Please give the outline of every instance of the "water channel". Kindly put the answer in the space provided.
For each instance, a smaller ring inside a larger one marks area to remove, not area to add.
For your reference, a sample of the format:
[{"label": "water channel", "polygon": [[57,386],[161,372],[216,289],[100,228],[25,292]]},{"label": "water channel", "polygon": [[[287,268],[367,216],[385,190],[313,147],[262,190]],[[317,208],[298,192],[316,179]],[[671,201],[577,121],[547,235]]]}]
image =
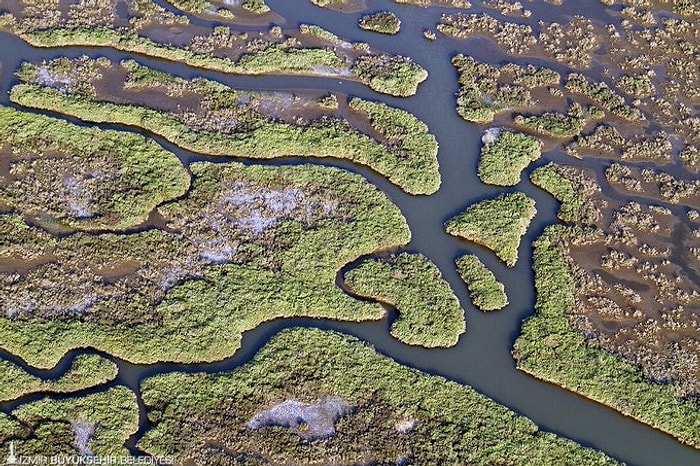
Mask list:
[{"label": "water channel", "polygon": [[[603,451],[631,465],[700,465],[700,452],[679,443],[673,438],[606,407],[517,371],[510,352],[523,319],[531,314],[535,299],[531,266],[531,243],[546,226],[556,222],[557,203],[526,180],[515,188],[536,200],[538,213],[521,245],[519,262],[515,268],[508,269],[486,250],[460,241],[446,234],[442,226],[444,221],[476,201],[504,191],[486,186],[475,177],[481,130],[475,126],[466,124],[455,112],[456,73],[448,59],[461,51],[483,60],[492,61],[497,48],[484,41],[454,41],[441,37],[430,43],[422,37],[423,28],[434,26],[444,9],[423,9],[396,5],[388,0],[368,2],[373,9],[391,9],[403,20],[402,33],[391,38],[362,31],[356,26],[359,15],[318,9],[306,1],[268,0],[268,4],[286,20],[285,27],[295,27],[302,22],[320,25],[349,40],[367,42],[387,52],[411,56],[429,72],[429,79],[422,84],[417,95],[406,99],[382,96],[355,82],[328,78],[266,76],[262,77],[235,76],[195,69],[181,64],[137,56],[138,61],[153,68],[185,78],[204,76],[237,88],[286,90],[305,89],[325,89],[377,100],[408,110],[427,123],[440,145],[439,159],[442,182],[440,190],[432,196],[409,196],[369,169],[344,161],[325,159],[283,159],[271,161],[236,160],[245,163],[287,164],[312,163],[339,167],[361,174],[389,196],[406,217],[413,235],[407,250],[422,253],[435,262],[458,296],[466,313],[467,331],[454,348],[431,350],[403,345],[388,334],[393,312],[379,322],[351,323],[310,319],[281,319],[266,323],[244,334],[241,349],[231,358],[216,363],[188,365],[174,364],[135,365],[101,353],[119,366],[119,376],[112,383],[81,392],[85,394],[101,391],[115,385],[126,385],[137,393],[141,379],[169,371],[214,372],[230,370],[250,360],[269,338],[284,328],[300,326],[334,330],[353,335],[373,345],[377,351],[405,365],[467,385],[534,421],[541,428]],[[83,54],[93,57],[104,56],[116,61],[135,56],[105,48],[83,48],[37,49],[8,34],[0,33],[0,105],[10,105],[7,92],[16,81],[12,74],[23,60],[36,61],[62,56],[76,57]],[[464,284],[456,273],[453,260],[467,252],[477,253],[505,285],[511,304],[501,312],[482,314],[471,305]],[[37,371],[9,353],[0,351],[0,357],[13,361],[32,374],[45,378],[55,378],[66,371],[77,354],[96,351],[87,349],[70,352],[52,371]],[[583,13],[588,5],[600,6],[598,1],[567,2],[559,11],[543,2],[532,6],[534,17]],[[198,160],[226,161],[202,156],[178,148],[160,138],[150,135],[165,148],[175,153],[185,164]],[[1,411],[8,412],[20,404],[43,397],[36,393],[0,405]],[[136,454],[135,441],[148,427],[141,405],[141,429],[129,442],[130,449]],[[539,62],[535,59],[512,59],[518,63]],[[106,128],[134,130],[129,128],[99,125]]]}]

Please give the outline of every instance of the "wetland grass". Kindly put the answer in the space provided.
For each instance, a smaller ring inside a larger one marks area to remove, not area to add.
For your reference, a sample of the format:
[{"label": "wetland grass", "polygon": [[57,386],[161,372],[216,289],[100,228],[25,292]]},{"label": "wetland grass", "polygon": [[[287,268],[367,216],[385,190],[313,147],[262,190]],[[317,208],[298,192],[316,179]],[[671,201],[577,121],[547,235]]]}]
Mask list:
[{"label": "wetland grass", "polygon": [[184,198],[160,206],[158,210],[168,230],[154,229],[125,235],[80,233],[56,239],[39,228],[27,225],[19,215],[0,215],[0,257],[20,251],[23,257],[41,257],[49,252],[54,256],[50,262],[35,266],[15,281],[2,283],[2,307],[8,313],[0,318],[0,340],[2,347],[36,367],[51,368],[69,349],[90,346],[135,363],[154,363],[160,361],[195,362],[221,360],[233,354],[240,345],[241,333],[273,318],[301,316],[357,321],[382,318],[384,310],[377,304],[354,300],[335,286],[336,272],[347,264],[375,251],[394,248],[407,244],[411,236],[404,217],[386,196],[358,175],[332,168],[306,165],[279,167],[197,163],[190,165],[194,185]]},{"label": "wetland grass", "polygon": [[100,385],[113,380],[117,377],[118,369],[114,363],[98,355],[87,354],[76,356],[67,372],[57,379],[53,380],[44,380],[27,373],[18,366],[8,361],[0,360],[0,372],[3,376],[0,380],[0,401],[10,401],[28,394],[40,392],[51,393],[62,393],[75,392]]},{"label": "wetland grass", "polygon": [[456,296],[435,265],[423,255],[417,254],[402,253],[394,256],[366,261],[345,274],[345,283],[355,294],[395,306],[400,315],[392,325],[391,335],[404,343],[429,347],[447,347],[454,346],[465,329],[464,313]]},{"label": "wetland grass", "polygon": [[150,213],[157,205],[183,195],[189,187],[189,175],[175,155],[163,149],[154,142],[136,134],[82,127],[49,117],[0,107],[0,160],[6,160],[13,178],[0,183],[0,201],[14,211],[21,213],[40,212],[64,228],[88,231],[105,230],[119,231],[132,228],[146,221]]},{"label": "wetland grass", "polygon": [[520,241],[536,212],[535,201],[520,192],[509,194],[504,194],[492,199],[488,199],[474,204],[458,215],[449,220],[445,225],[447,233],[455,236],[484,246],[491,250],[509,267],[513,267],[517,263]]},{"label": "wetland grass", "polygon": [[[479,465],[506,464],[611,465],[618,463],[602,454],[540,430],[531,422],[468,387],[401,366],[355,338],[316,329],[288,329],[274,336],[251,361],[233,371],[211,375],[175,373],[149,378],[142,382],[142,391],[152,429],[139,441],[139,448],[152,455],[173,454],[177,461],[193,460],[204,463],[274,456],[280,462],[307,464],[322,462],[394,464],[398,458],[414,464],[470,464]],[[249,421],[263,411],[282,404],[286,400],[312,404],[340,400],[353,408],[341,416],[328,418],[329,425],[334,425],[333,433],[325,438],[305,442],[308,431],[305,424],[289,423],[255,429],[249,428]]]},{"label": "wetland grass", "polygon": [[393,35],[398,33],[400,31],[401,21],[393,12],[379,12],[378,13],[370,14],[361,17],[359,21],[359,27],[365,30],[371,31],[383,34]]},{"label": "wetland grass", "polygon": [[696,447],[700,446],[700,414],[695,401],[678,399],[673,383],[652,383],[635,366],[600,348],[593,342],[587,340],[573,321],[570,311],[576,302],[574,294],[575,285],[570,263],[564,251],[569,240],[583,234],[582,230],[568,228],[560,225],[548,227],[540,238],[535,241],[534,260],[535,285],[537,292],[535,314],[524,322],[520,337],[516,340],[513,352],[518,368],[536,377],[553,383],[597,401],[674,436],[683,442]]},{"label": "wetland grass", "polygon": [[488,138],[481,150],[481,155],[477,169],[477,173],[481,181],[487,184],[502,186],[514,186],[519,183],[522,171],[531,163],[539,159],[541,154],[542,143],[537,137],[515,132],[498,130],[494,140],[490,140],[488,129],[486,135],[481,139]]},{"label": "wetland grass", "polygon": [[143,105],[116,103],[77,93],[64,92],[51,86],[35,84],[41,66],[25,64],[18,75],[28,83],[14,86],[10,99],[24,106],[59,112],[92,122],[122,124],[146,129],[183,148],[205,154],[221,156],[231,155],[254,158],[270,158],[290,156],[338,157],[369,166],[409,193],[416,194],[430,194],[438,189],[440,181],[437,163],[437,143],[425,124],[409,113],[378,102],[364,101],[356,97],[350,101],[350,109],[368,118],[371,126],[384,137],[379,141],[352,128],[346,120],[331,115],[304,123],[281,121],[274,115],[268,115],[241,101],[266,100],[266,94],[238,91],[214,81],[197,79],[191,82],[143,67],[131,60],[120,65],[129,73],[126,83],[132,88],[145,89],[164,89],[170,93],[187,91],[201,99],[200,107],[189,113],[153,109]]},{"label": "wetland grass", "polygon": [[498,281],[492,271],[485,265],[481,261],[476,255],[466,254],[457,259],[456,264],[458,273],[466,284],[468,288],[470,297],[474,306],[483,311],[493,311],[502,309],[509,304],[504,285]]},{"label": "wetland grass", "polygon": [[0,413],[0,443],[5,451],[9,451],[10,441],[14,443],[15,450],[24,457],[64,455],[81,456],[91,456],[95,455],[125,457],[130,455],[124,444],[138,430],[139,414],[135,394],[124,386],[117,386],[96,394],[58,399],[47,397],[21,405],[11,412],[11,417]]}]

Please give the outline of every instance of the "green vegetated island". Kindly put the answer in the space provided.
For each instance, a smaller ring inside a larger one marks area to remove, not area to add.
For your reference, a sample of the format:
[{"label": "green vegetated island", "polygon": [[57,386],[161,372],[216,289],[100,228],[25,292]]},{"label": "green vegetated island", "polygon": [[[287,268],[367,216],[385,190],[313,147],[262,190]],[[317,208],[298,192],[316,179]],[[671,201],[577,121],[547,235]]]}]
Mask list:
[{"label": "green vegetated island", "polygon": [[499,310],[508,305],[508,299],[506,294],[504,285],[498,281],[492,271],[475,255],[467,254],[457,259],[456,264],[458,273],[467,285],[472,302],[474,306],[483,311],[490,311]]},{"label": "green vegetated island", "polygon": [[518,249],[522,237],[526,232],[531,220],[536,215],[535,201],[520,192],[509,194],[504,194],[492,199],[483,200],[470,206],[463,212],[446,222],[445,226],[447,233],[481,245],[491,250],[509,267],[513,267],[518,259]]},{"label": "green vegetated island", "polygon": [[[59,186],[56,214],[51,211],[33,212],[19,203],[10,205],[10,213],[0,215],[0,253],[18,273],[13,280],[3,282],[2,307],[6,313],[0,321],[2,347],[37,367],[51,367],[71,348],[91,346],[134,362],[221,360],[238,349],[241,333],[275,317],[301,315],[356,320],[379,319],[384,311],[379,305],[352,299],[334,285],[338,269],[364,255],[405,245],[411,236],[401,212],[381,193],[359,176],[337,169],[305,165],[284,167],[246,166],[236,163],[225,164],[197,163],[191,165],[192,183],[184,197],[179,190],[153,213],[164,226],[123,234],[104,232],[53,237],[44,227],[73,233],[73,221],[96,216],[128,193],[117,190],[97,196],[90,183],[95,170],[84,147],[97,147],[114,137],[149,164],[173,156],[165,150],[154,156],[150,141],[128,133],[80,127],[47,117],[2,108],[3,130],[22,129],[22,123],[39,125],[41,137],[19,130],[3,141],[3,153],[14,175],[11,182],[20,200],[32,195],[21,187],[35,189],[32,170],[15,170],[30,162],[42,163],[44,153],[56,153],[54,169],[44,173],[42,190],[50,192],[52,186]],[[162,182],[159,170],[142,173],[130,167],[113,166],[110,172],[101,164],[103,178],[122,176],[140,181],[146,187]],[[88,202],[88,211],[73,209],[74,202]],[[65,170],[74,170],[73,177],[64,177]]]},{"label": "green vegetated island", "polygon": [[344,275],[345,283],[352,292],[361,296],[374,299],[395,307],[399,313],[398,319],[391,325],[391,335],[405,343],[427,347],[447,347],[455,345],[459,337],[465,330],[464,313],[458,300],[448,283],[443,279],[439,270],[431,261],[421,254],[402,253],[397,255],[365,261]]},{"label": "green vegetated island", "polygon": [[314,329],[289,329],[277,335],[247,364],[231,372],[210,375],[174,373],[146,379],[142,384],[143,399],[153,428],[138,443],[139,448],[151,455],[173,454],[178,461],[210,464],[216,461],[255,461],[269,458],[281,463],[310,464],[314,462],[348,464],[369,463],[392,464],[411,461],[416,464],[509,464],[610,465],[618,463],[602,454],[540,430],[528,419],[517,415],[470,388],[404,367],[386,357],[376,354],[372,349],[354,338]]},{"label": "green vegetated island", "polygon": [[514,186],[519,183],[522,171],[531,163],[539,159],[541,154],[542,142],[535,137],[525,134],[497,129],[490,129],[482,137],[483,145],[481,151],[481,155],[478,166],[477,173],[481,181],[487,184],[502,186]]},{"label": "green vegetated island", "polygon": [[401,21],[393,12],[379,12],[378,13],[370,14],[364,16],[360,18],[359,23],[360,28],[379,33],[392,35],[396,34],[400,31]]},{"label": "green vegetated island", "polygon": [[[343,104],[344,112],[338,111],[340,97],[334,94],[312,97],[278,92],[257,92],[236,90],[214,81],[199,78],[187,80],[159,72],[129,60],[118,64],[105,59],[57,59],[47,63],[23,65],[17,75],[26,83],[15,86],[11,93],[12,101],[25,106],[58,112],[92,122],[124,124],[145,129],[183,148],[203,154],[267,159],[288,156],[333,157],[347,159],[370,167],[409,193],[428,194],[436,191],[440,183],[437,161],[437,142],[425,124],[409,113],[382,103],[353,98]],[[345,117],[364,121],[365,133],[351,126]]]},{"label": "green vegetated island", "polygon": [[[151,0],[130,0],[126,2],[126,12],[117,7],[117,2],[105,1],[87,10],[76,4],[64,9],[56,3],[43,0],[21,0],[11,4],[0,15],[0,28],[11,32],[36,47],[84,46],[112,47],[122,51],[184,63],[190,66],[229,73],[250,75],[274,73],[334,77],[356,80],[364,83],[376,91],[399,96],[414,95],[419,84],[427,78],[427,72],[409,58],[386,54],[372,49],[365,43],[352,44],[315,25],[302,25],[298,31],[283,32],[278,25],[258,33],[238,32],[225,25],[207,28],[191,25],[188,16],[172,13]],[[174,35],[171,28],[175,28],[181,33]]]}]

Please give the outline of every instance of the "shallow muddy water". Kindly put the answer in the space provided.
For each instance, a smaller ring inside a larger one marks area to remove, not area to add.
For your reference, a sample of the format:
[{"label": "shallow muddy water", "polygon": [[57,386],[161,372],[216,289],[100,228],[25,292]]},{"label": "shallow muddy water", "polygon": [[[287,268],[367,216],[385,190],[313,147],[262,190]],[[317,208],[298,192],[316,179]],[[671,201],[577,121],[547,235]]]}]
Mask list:
[{"label": "shallow muddy water", "polygon": [[[422,33],[425,28],[433,29],[441,13],[456,11],[441,8],[425,9],[397,5],[389,0],[368,2],[371,10],[390,9],[402,19],[402,31],[393,38],[360,30],[356,25],[360,13],[347,14],[318,8],[303,0],[267,0],[271,8],[286,19],[285,27],[294,27],[302,22],[320,25],[349,40],[366,41],[386,52],[409,55],[429,71],[430,78],[420,86],[418,95],[405,99],[388,97],[373,92],[361,84],[337,79],[302,77],[242,77],[198,70],[183,65],[97,48],[35,49],[9,34],[0,33],[0,104],[9,105],[7,92],[15,82],[12,73],[23,60],[38,61],[59,56],[106,56],[114,60],[133,58],[153,68],[186,78],[201,76],[220,81],[237,88],[289,90],[302,89],[325,89],[377,100],[408,110],[427,123],[440,145],[439,160],[443,186],[432,196],[409,196],[370,170],[345,161],[325,159],[282,159],[271,161],[241,161],[245,163],[284,164],[314,163],[345,168],[361,174],[386,193],[407,218],[413,237],[408,250],[422,253],[434,261],[457,294],[466,312],[467,331],[454,348],[431,350],[403,345],[388,334],[393,313],[380,322],[348,323],[309,319],[284,319],[271,321],[243,335],[242,347],[233,357],[217,363],[192,365],[172,364],[136,365],[105,355],[120,366],[116,382],[83,392],[92,393],[122,383],[138,392],[140,379],[168,371],[211,372],[230,370],[250,360],[272,335],[287,327],[304,326],[335,330],[353,335],[373,345],[381,353],[403,364],[468,385],[532,420],[544,430],[553,432],[604,452],[631,465],[700,465],[700,452],[681,444],[671,437],[596,403],[517,371],[510,352],[523,318],[531,315],[535,298],[531,265],[531,243],[546,226],[556,222],[557,204],[550,196],[531,185],[524,174],[522,184],[505,191],[520,190],[536,200],[538,213],[522,242],[517,267],[508,269],[486,250],[451,237],[444,232],[443,223],[471,203],[504,191],[483,185],[475,175],[481,135],[479,127],[465,123],[455,112],[456,73],[449,60],[456,53],[465,52],[481,60],[492,61],[499,48],[482,40],[456,41],[440,36],[434,43],[424,39]],[[511,304],[501,312],[481,313],[471,305],[465,286],[455,271],[454,260],[466,252],[477,253],[505,285]],[[586,12],[590,8],[599,9],[599,1],[565,2],[566,7],[526,4],[539,19]],[[0,352],[0,356],[18,363],[30,372],[41,377],[54,378],[65,372],[76,354],[93,350],[72,351],[51,371],[36,371],[7,353]],[[200,160],[226,161],[201,156],[177,148],[159,138],[155,138],[161,145],[177,154],[184,163]],[[31,395],[0,406],[4,412],[42,395]],[[134,452],[135,439],[148,428],[141,405],[141,429],[129,445]],[[611,193],[608,184],[600,183],[611,197],[624,198],[620,193]],[[516,63],[541,62],[537,60],[515,58]],[[599,163],[586,162],[600,174]]]}]

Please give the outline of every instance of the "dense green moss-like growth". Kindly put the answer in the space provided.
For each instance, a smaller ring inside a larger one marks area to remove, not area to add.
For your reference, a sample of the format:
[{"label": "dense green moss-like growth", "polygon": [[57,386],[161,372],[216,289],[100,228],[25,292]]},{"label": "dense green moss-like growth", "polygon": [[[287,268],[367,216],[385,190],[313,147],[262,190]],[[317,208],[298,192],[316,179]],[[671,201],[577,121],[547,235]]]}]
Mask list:
[{"label": "dense green moss-like growth", "polygon": [[127,360],[140,363],[163,361],[191,362],[221,360],[237,351],[242,333],[276,317],[305,316],[355,321],[382,318],[382,306],[350,298],[335,285],[336,274],[342,267],[364,255],[407,244],[411,234],[401,212],[383,194],[358,175],[331,168],[307,165],[278,167],[196,163],[190,166],[194,179],[187,196],[158,208],[168,229],[156,229],[125,235],[101,234],[76,234],[63,238],[52,237],[39,229],[27,226],[17,215],[0,215],[0,257],[41,258],[50,252],[52,260],[35,263],[26,274],[11,282],[3,281],[1,290],[0,345],[36,367],[52,367],[70,348],[91,346]]},{"label": "dense green moss-like growth", "polygon": [[86,456],[98,455],[131,456],[123,444],[137,431],[139,414],[135,394],[123,386],[117,386],[106,391],[92,395],[71,397],[59,400],[48,398],[22,405],[12,412],[12,418],[0,417],[0,445],[3,451],[8,451],[10,440],[14,443],[15,451],[24,457],[39,456],[69,455]]},{"label": "dense green moss-like growth", "polygon": [[504,194],[492,199],[485,200],[468,207],[465,211],[448,221],[445,226],[448,233],[461,238],[483,245],[493,251],[507,266],[512,267],[516,264],[518,257],[518,249],[521,238],[526,232],[531,220],[536,215],[535,201],[520,192],[511,194]]},{"label": "dense green moss-like growth", "polygon": [[367,261],[345,274],[346,285],[355,293],[361,296],[378,300],[396,307],[399,313],[399,319],[392,324],[391,335],[405,343],[429,347],[448,347],[456,344],[460,335],[465,331],[464,313],[456,296],[435,265],[423,255],[417,254],[402,253],[396,256]]},{"label": "dense green moss-like growth", "polygon": [[85,230],[124,230],[146,221],[150,212],[159,204],[183,195],[189,186],[189,175],[176,157],[153,142],[135,134],[82,127],[49,117],[19,111],[0,106],[0,162],[7,164],[11,177],[0,180],[0,202],[20,213],[40,212],[65,228]]},{"label": "dense green moss-like growth", "polygon": [[541,154],[542,143],[538,138],[521,133],[497,130],[498,132],[495,136],[495,140],[491,140],[492,135],[488,132],[482,139],[486,143],[482,146],[478,169],[478,175],[483,183],[502,186],[513,186],[519,183],[522,171],[532,162],[538,160]]},{"label": "dense green moss-like growth", "polygon": [[570,168],[551,162],[533,171],[529,178],[533,184],[550,193],[561,204],[557,216],[562,221],[575,223],[592,224],[599,216],[594,205],[591,204],[590,197],[592,193],[598,186],[587,186],[575,176]]},{"label": "dense green moss-like growth", "polygon": [[391,35],[396,34],[400,31],[401,21],[393,12],[379,12],[378,13],[366,15],[360,18],[359,23],[360,28],[367,30],[384,34],[389,34]]},{"label": "dense green moss-like growth", "polygon": [[350,101],[351,109],[368,116],[372,125],[385,139],[378,141],[352,128],[347,121],[334,117],[327,117],[306,123],[282,121],[259,110],[263,105],[275,104],[275,95],[235,90],[217,82],[203,79],[189,81],[144,67],[132,61],[121,64],[129,73],[126,83],[129,87],[146,89],[163,88],[177,92],[187,92],[201,99],[200,108],[194,113],[157,110],[140,105],[118,104],[33,83],[44,66],[25,64],[18,75],[30,84],[15,85],[11,94],[11,100],[26,106],[59,112],[92,122],[124,124],[144,128],[186,149],[210,155],[233,155],[255,158],[271,158],[289,156],[339,157],[369,166],[408,192],[415,194],[430,194],[438,189],[440,182],[437,159],[437,143],[425,124],[409,113],[380,103],[370,102],[355,98]]},{"label": "dense green moss-like growth", "polygon": [[693,401],[677,399],[673,385],[649,383],[637,368],[617,357],[587,342],[583,334],[567,314],[575,304],[573,275],[563,251],[568,237],[582,234],[580,230],[567,228],[563,226],[547,227],[544,233],[534,244],[534,268],[537,297],[534,315],[523,323],[522,331],[514,346],[514,354],[518,368],[539,378],[558,385],[609,406],[652,426],[662,430],[695,447],[700,447],[700,412]]},{"label": "dense green moss-like growth", "polygon": [[[139,448],[152,455],[174,454],[176,461],[194,460],[201,464],[234,460],[243,461],[261,457],[274,457],[277,463],[301,464],[326,463],[355,464],[396,464],[397,459],[420,465],[458,464],[488,465],[501,464],[613,465],[617,463],[603,454],[539,430],[531,421],[512,412],[470,388],[404,367],[351,337],[314,329],[290,329],[276,335],[251,362],[231,372],[210,375],[175,373],[145,379],[142,384],[143,397],[153,428],[139,441]],[[295,418],[285,427],[263,427],[250,421],[273,406],[282,407],[285,400],[317,405],[346,404],[352,407],[337,416],[322,414],[309,423],[300,425]],[[327,420],[330,437],[308,441],[311,425],[320,419]]]},{"label": "dense green moss-like growth", "polygon": [[492,311],[501,309],[508,305],[508,299],[506,294],[504,285],[496,280],[496,278],[492,271],[485,266],[477,256],[468,254],[457,259],[456,263],[458,272],[467,285],[472,302],[474,306],[483,311]]},{"label": "dense green moss-like growth", "polygon": [[56,380],[43,380],[26,372],[16,365],[8,361],[0,361],[0,373],[2,377],[0,381],[0,401],[12,400],[31,393],[40,392],[49,392],[60,393],[71,392],[93,387],[103,384],[116,378],[118,370],[114,363],[97,355],[78,355],[73,361],[68,371]]}]

